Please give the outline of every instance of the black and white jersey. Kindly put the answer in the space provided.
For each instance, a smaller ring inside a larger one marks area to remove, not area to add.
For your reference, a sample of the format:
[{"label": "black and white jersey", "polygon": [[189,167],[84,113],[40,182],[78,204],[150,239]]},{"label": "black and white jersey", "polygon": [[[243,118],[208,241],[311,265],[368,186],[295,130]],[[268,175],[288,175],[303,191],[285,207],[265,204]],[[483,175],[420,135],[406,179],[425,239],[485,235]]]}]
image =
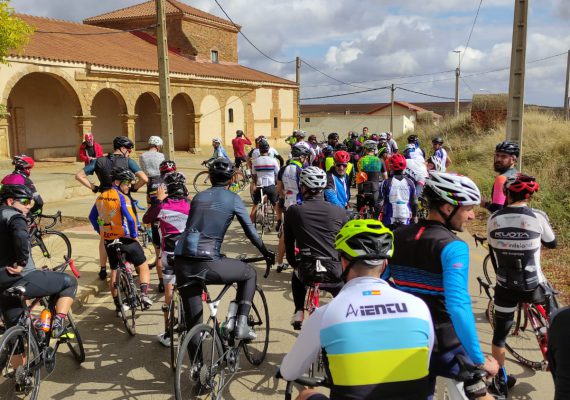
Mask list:
[{"label": "black and white jersey", "polygon": [[487,236],[494,264],[498,268],[497,283],[508,288],[507,275],[502,271],[524,271],[526,284],[531,287],[546,281],[540,267],[540,259],[541,243],[550,248],[556,246],[556,238],[547,216],[543,211],[533,209],[525,205],[519,206],[508,206],[492,214],[488,221],[487,228]]}]

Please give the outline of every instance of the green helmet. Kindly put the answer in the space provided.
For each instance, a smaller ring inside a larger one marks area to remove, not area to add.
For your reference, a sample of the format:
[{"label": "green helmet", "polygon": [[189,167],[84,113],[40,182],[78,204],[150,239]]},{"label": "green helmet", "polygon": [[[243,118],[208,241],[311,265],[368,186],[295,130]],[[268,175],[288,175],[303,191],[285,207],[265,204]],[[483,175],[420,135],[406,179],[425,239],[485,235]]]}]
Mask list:
[{"label": "green helmet", "polygon": [[[364,220],[351,220],[342,227],[335,239],[335,248],[340,252],[348,256],[353,260],[362,260],[367,261],[387,259],[391,257],[394,249],[393,244],[394,237],[392,231],[384,226],[380,221],[372,219]],[[373,266],[380,264],[377,262],[368,262],[366,263]]]}]

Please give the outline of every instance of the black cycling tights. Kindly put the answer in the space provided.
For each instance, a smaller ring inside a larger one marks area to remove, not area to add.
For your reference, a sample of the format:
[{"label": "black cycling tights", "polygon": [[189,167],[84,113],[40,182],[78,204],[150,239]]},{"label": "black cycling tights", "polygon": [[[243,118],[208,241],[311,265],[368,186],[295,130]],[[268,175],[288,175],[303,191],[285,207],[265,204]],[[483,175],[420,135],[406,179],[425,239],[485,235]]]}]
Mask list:
[{"label": "black cycling tights", "polygon": [[[292,292],[295,308],[295,312],[304,310],[305,300],[306,295],[307,291],[307,286],[298,278],[296,273],[293,273],[291,283],[292,288]],[[330,293],[333,297],[337,296],[344,284],[345,283],[341,282],[332,287],[333,284],[326,284],[327,286],[323,286],[323,283],[320,287],[321,289]]]},{"label": "black cycling tights", "polygon": [[[240,260],[225,258],[212,261],[197,261],[186,259],[182,257],[176,257],[176,276],[177,284],[181,286],[188,281],[188,276],[196,275],[205,270],[206,284],[227,284],[237,282],[237,288],[238,315],[248,315],[249,313],[256,288],[256,270]],[[187,330],[203,321],[202,298],[201,300],[202,290],[201,285],[190,285],[180,290],[185,316]]]},{"label": "black cycling tights", "polygon": [[[35,270],[20,278],[12,281],[10,285],[3,288],[2,292],[8,287],[21,286],[25,286],[27,297],[32,298],[48,296],[53,296],[51,302],[58,298],[65,297],[75,298],[77,287],[77,281],[75,277],[64,273],[49,271],[45,271]],[[2,295],[0,291],[0,309],[6,321],[8,327],[15,325],[23,311],[20,299],[16,297]]]}]

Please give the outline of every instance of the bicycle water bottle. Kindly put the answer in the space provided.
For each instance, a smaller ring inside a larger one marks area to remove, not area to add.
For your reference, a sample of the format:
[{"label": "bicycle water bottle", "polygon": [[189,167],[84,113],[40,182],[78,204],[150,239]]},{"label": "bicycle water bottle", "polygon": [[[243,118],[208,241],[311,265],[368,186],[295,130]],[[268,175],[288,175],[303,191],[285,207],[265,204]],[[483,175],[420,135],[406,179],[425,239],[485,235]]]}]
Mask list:
[{"label": "bicycle water bottle", "polygon": [[40,326],[41,330],[45,332],[49,332],[51,327],[51,319],[52,315],[50,311],[46,308],[41,312],[40,319]]},{"label": "bicycle water bottle", "polygon": [[226,321],[225,327],[229,333],[230,332],[233,331],[235,327],[236,321],[236,317],[238,308],[238,304],[234,301],[231,301],[229,304],[228,313],[226,319],[227,323]]}]

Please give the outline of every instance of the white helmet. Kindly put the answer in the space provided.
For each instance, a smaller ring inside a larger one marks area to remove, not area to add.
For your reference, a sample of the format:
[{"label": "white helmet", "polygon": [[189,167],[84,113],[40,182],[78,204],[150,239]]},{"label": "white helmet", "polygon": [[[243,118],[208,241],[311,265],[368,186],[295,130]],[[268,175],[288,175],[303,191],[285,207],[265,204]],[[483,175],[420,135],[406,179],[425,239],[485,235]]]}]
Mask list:
[{"label": "white helmet", "polygon": [[365,142],[364,140],[363,146],[366,151],[373,151],[377,150],[377,142],[372,140],[366,140]]},{"label": "white helmet", "polygon": [[219,138],[213,138],[212,140],[212,144],[213,143],[221,144],[221,139]]},{"label": "white helmet", "polygon": [[163,141],[161,137],[157,136],[150,136],[148,140],[148,144],[152,146],[158,146],[156,147],[163,146]]},{"label": "white helmet", "polygon": [[[432,172],[431,176],[426,181],[426,189],[431,189],[437,198],[453,205],[462,206],[479,205],[481,201],[481,196],[480,191],[476,184],[468,177],[456,174],[439,172]],[[428,194],[424,191],[426,195]]]},{"label": "white helmet", "polygon": [[302,130],[297,130],[295,134],[295,136],[303,138],[306,136],[306,132]]},{"label": "white helmet", "polygon": [[379,140],[387,140],[387,136],[388,136],[386,132],[383,132],[379,134]]},{"label": "white helmet", "polygon": [[300,175],[300,183],[308,188],[312,190],[324,189],[327,184],[327,177],[325,172],[321,169],[314,166],[303,169]]},{"label": "white helmet", "polygon": [[428,159],[428,162],[432,163],[434,166],[434,170],[437,172],[445,172],[445,168],[442,162],[442,159],[434,155]]}]

